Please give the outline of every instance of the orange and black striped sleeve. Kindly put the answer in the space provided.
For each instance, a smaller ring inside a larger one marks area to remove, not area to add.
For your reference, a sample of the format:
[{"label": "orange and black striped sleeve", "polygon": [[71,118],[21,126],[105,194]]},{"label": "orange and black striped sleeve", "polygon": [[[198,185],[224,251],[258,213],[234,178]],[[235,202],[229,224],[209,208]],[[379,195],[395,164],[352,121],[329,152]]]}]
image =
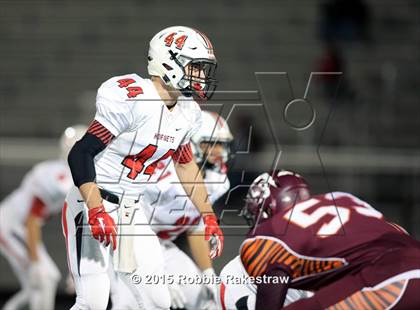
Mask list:
[{"label": "orange and black striped sleeve", "polygon": [[278,244],[270,240],[261,238],[255,238],[246,240],[241,248],[241,260],[249,276],[254,277],[264,275],[269,267],[275,265],[277,261],[287,259],[289,256],[287,252]]},{"label": "orange and black striped sleeve", "polygon": [[255,310],[267,309],[279,309],[283,306],[289,284],[290,275],[289,270],[281,268],[284,266],[277,266],[274,259],[277,257],[281,257],[284,252],[279,244],[272,243],[271,240],[257,238],[245,241],[245,242],[241,249],[241,259],[244,266],[247,271],[249,276],[257,278],[263,276],[282,278],[285,279],[277,282],[273,281],[265,281],[257,282],[258,287],[257,292]]},{"label": "orange and black striped sleeve", "polygon": [[310,257],[299,254],[293,251],[283,243],[276,239],[262,236],[245,240],[241,247],[240,254],[243,265],[249,275],[253,277],[261,276],[267,273],[271,268],[279,268],[287,272],[295,279],[300,277],[318,274],[330,270],[339,268],[345,265],[345,260],[337,258],[328,258]]},{"label": "orange and black striped sleeve", "polygon": [[390,283],[379,288],[366,288],[362,290],[356,292],[342,300],[331,306],[327,308],[327,310],[340,309],[388,309],[400,299],[404,293],[405,288],[407,284],[408,280],[401,280]]}]

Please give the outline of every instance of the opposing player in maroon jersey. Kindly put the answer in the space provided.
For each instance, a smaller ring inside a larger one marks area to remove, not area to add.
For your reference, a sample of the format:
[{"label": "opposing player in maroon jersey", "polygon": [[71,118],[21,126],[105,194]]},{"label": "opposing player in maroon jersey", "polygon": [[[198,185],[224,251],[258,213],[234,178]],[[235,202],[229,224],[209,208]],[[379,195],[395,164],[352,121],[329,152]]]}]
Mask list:
[{"label": "opposing player in maroon jersey", "polygon": [[281,281],[265,281],[257,286],[256,309],[281,309],[288,288],[309,290],[315,293],[312,297],[300,300],[283,308],[290,309],[420,309],[420,243],[408,235],[402,228],[385,220],[381,214],[367,203],[348,193],[336,192],[312,196],[305,180],[297,174],[285,171],[276,171],[271,174],[265,173],[259,176],[250,187],[243,212],[244,217],[252,222],[253,227],[240,249],[241,260],[248,274],[252,277],[285,276],[290,278],[286,284]]}]

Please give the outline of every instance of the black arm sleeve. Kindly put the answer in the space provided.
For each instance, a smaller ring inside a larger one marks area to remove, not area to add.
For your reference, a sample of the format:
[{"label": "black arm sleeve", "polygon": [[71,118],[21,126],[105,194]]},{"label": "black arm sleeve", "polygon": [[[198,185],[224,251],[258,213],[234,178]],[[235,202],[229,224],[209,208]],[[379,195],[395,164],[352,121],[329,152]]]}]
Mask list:
[{"label": "black arm sleeve", "polygon": [[[258,284],[257,288],[256,305],[255,310],[271,309],[281,309],[284,303],[288,288],[288,281],[283,281],[286,283],[282,283],[282,279],[288,279],[288,273],[281,269],[273,269],[269,271],[264,275],[271,280]],[[279,281],[274,283],[273,282],[273,277],[278,277]]]},{"label": "black arm sleeve", "polygon": [[99,153],[106,148],[106,144],[93,134],[87,133],[82,137],[82,139],[75,143],[68,156],[68,162],[71,172],[74,184],[78,187],[85,183],[90,182],[94,182],[96,177],[96,173],[94,165],[94,157]]}]

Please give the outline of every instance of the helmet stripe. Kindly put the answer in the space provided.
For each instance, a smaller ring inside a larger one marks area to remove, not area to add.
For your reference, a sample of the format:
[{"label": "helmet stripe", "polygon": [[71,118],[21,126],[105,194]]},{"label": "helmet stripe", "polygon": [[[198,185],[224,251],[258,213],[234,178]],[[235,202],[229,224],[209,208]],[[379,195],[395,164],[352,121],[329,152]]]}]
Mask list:
[{"label": "helmet stripe", "polygon": [[206,35],[200,31],[196,29],[194,29],[203,39],[205,41],[206,45],[207,48],[213,50],[213,47],[210,41]]}]

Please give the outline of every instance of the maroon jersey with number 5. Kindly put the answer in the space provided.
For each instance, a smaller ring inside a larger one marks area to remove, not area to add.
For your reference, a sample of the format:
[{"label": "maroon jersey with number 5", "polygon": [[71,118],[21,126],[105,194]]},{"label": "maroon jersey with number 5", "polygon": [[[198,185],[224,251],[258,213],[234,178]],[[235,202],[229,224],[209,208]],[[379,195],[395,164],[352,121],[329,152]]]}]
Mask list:
[{"label": "maroon jersey with number 5", "polygon": [[[393,251],[406,250],[416,251],[420,254],[420,243],[409,236],[402,228],[395,224],[387,222],[380,213],[367,203],[350,194],[341,192],[335,192],[314,196],[308,200],[300,202],[291,208],[284,210],[253,228],[241,246],[240,253],[243,264],[250,276],[261,276],[274,268],[281,268],[292,277],[288,287],[309,290],[315,290],[326,285],[347,274],[356,273],[369,264],[373,263],[384,255]],[[401,271],[400,267],[397,260],[395,271]]]}]

